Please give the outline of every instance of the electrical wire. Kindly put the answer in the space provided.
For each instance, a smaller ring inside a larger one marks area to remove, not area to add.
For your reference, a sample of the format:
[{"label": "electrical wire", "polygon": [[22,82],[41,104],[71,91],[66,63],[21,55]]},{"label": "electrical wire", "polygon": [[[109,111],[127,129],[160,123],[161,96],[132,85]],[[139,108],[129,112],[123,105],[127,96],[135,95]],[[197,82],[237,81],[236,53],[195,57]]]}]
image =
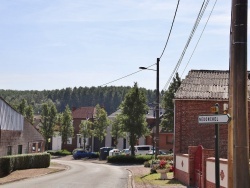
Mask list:
[{"label": "electrical wire", "polygon": [[[180,0],[178,0],[177,5],[176,7],[174,16],[172,22],[171,27],[169,32],[168,37],[163,50],[161,54],[160,58],[162,57],[164,53],[168,43],[172,30],[175,19],[179,5]],[[138,70],[140,71],[137,71],[122,77],[109,82],[101,85],[102,86],[100,87],[105,86],[109,84],[125,78],[135,74],[142,71],[143,70]],[[152,66],[157,64],[152,64],[154,65],[150,65],[149,67],[146,68],[148,68]]]},{"label": "electrical wire", "polygon": [[[137,71],[122,77],[109,82],[101,85],[100,87],[101,87],[105,86],[109,84],[117,81],[125,78],[135,74],[144,70],[139,70]],[[156,63],[147,67],[144,67],[147,69],[155,65],[156,65]]]},{"label": "electrical wire", "polygon": [[192,58],[195,51],[202,36],[209,20],[216,4],[217,2],[217,0],[215,0],[215,2],[212,8],[212,10],[211,10],[208,18],[205,25],[204,26],[199,38],[193,51],[184,69],[181,75],[181,77],[182,77],[189,63]]},{"label": "electrical wire", "polygon": [[172,21],[171,27],[169,32],[168,37],[163,50],[161,54],[160,59],[161,59],[164,53],[169,40],[173,26],[177,12],[180,0],[178,0],[175,12],[174,17]]},{"label": "electrical wire", "polygon": [[[185,46],[179,59],[173,71],[166,84],[165,85],[163,90],[166,90],[170,83],[174,75],[177,71],[181,63],[183,58],[190,43],[196,30],[203,15],[210,0],[207,0],[206,3],[205,2],[205,0],[204,0],[200,9],[199,13],[197,17],[194,25],[189,36]],[[205,3],[205,7],[204,4],[204,2]]]}]

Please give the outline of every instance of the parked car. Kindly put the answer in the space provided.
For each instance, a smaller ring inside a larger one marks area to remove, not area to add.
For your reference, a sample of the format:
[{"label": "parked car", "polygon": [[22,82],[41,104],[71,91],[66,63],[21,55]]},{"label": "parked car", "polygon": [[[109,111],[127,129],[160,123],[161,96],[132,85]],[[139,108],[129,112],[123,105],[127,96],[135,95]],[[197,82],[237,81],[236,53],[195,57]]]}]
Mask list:
[{"label": "parked car", "polygon": [[[148,145],[136,145],[134,146],[135,150],[135,155],[145,155],[154,148],[152,147],[154,146]],[[131,145],[129,148],[129,149],[131,153]]]},{"label": "parked car", "polygon": [[109,156],[113,156],[120,155],[120,153],[119,149],[113,149],[109,151]]},{"label": "parked car", "polygon": [[120,151],[120,155],[126,155],[127,156],[131,154],[131,151],[128,149],[124,149]]},{"label": "parked car", "polygon": [[[155,150],[151,150],[145,155],[153,155],[155,152]],[[166,153],[161,150],[159,150],[159,155],[166,155]]]},{"label": "parked car", "polygon": [[73,157],[74,159],[89,158],[97,158],[98,156],[99,155],[93,152],[91,152],[81,149],[82,150],[78,149],[76,150],[74,150],[73,153]]}]

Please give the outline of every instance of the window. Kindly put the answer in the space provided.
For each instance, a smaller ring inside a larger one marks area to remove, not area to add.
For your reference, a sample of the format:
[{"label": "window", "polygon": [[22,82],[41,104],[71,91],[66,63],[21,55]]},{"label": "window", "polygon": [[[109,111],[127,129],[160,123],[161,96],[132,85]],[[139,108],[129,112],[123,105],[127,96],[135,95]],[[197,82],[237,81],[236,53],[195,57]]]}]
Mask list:
[{"label": "window", "polygon": [[72,138],[68,138],[67,140],[67,144],[72,144]]},{"label": "window", "polygon": [[36,143],[33,143],[32,148],[32,152],[35,152],[36,150]]},{"label": "window", "polygon": [[18,154],[22,154],[22,145],[18,145]]},{"label": "window", "polygon": [[38,152],[41,152],[41,143],[38,143]]},{"label": "window", "polygon": [[7,155],[12,155],[12,146],[8,146],[7,151]]}]

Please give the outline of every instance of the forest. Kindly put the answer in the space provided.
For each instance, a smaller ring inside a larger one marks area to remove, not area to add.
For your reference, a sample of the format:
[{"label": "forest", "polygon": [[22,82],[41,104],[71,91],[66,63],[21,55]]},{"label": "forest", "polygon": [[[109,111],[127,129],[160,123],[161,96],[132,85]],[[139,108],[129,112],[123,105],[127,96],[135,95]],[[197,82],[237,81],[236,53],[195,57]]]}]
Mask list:
[{"label": "forest", "polygon": [[[126,94],[132,87],[124,87],[122,86],[118,87],[114,86],[104,87],[78,87],[71,88],[69,87],[64,89],[48,90],[44,90],[40,91],[36,90],[27,90],[23,91],[17,90],[0,90],[0,96],[11,105],[14,107],[20,104],[21,100],[24,99],[27,101],[28,105],[32,105],[34,110],[34,114],[38,114],[41,113],[42,105],[44,103],[51,101],[55,104],[58,112],[63,112],[68,104],[70,108],[75,107],[77,108],[80,107],[96,106],[98,104],[103,107],[104,107],[108,115],[116,111],[123,100]],[[155,91],[151,90],[148,90],[144,88],[139,88],[144,92],[146,97],[149,104],[155,102]]]}]

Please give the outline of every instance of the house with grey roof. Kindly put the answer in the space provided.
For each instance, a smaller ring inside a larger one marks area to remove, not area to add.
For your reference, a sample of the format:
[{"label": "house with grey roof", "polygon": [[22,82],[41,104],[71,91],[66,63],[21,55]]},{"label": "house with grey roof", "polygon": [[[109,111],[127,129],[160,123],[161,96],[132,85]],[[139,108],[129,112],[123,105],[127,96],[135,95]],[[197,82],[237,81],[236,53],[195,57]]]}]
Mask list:
[{"label": "house with grey roof", "polygon": [[[198,124],[198,116],[202,114],[211,114],[211,107],[218,103],[219,105],[219,113],[227,113],[229,96],[228,92],[229,86],[229,71],[211,70],[191,70],[181,84],[175,95],[174,101],[175,107],[175,126],[174,135],[175,133],[174,150],[175,154],[182,153],[188,153],[188,147],[201,145],[205,148],[210,149],[214,149],[215,145],[214,137],[215,131],[213,124]],[[219,149],[220,147],[219,156],[222,158],[227,158],[227,150],[228,124],[223,125],[223,124],[219,126]]]},{"label": "house with grey roof", "polygon": [[45,144],[45,140],[44,138],[36,128],[24,117],[8,104],[4,99],[0,97],[0,156],[20,154],[34,153],[39,152],[44,152]]}]

